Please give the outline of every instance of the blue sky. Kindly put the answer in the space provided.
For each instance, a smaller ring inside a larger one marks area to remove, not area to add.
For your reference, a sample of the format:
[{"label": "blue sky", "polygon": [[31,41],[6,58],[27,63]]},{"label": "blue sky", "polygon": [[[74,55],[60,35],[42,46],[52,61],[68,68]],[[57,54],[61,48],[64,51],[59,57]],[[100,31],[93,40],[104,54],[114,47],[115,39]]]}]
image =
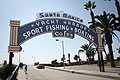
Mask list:
[{"label": "blue sky", "polygon": [[[84,23],[87,27],[88,26],[88,22],[92,20],[91,19],[89,15],[89,11],[88,11],[84,9],[84,4],[89,1],[87,0],[2,0],[0,3],[0,44],[1,45],[0,50],[0,62],[1,64],[3,60],[8,60],[9,56],[8,49],[9,43],[9,39],[10,31],[9,20],[21,20],[21,25],[23,25],[33,21],[36,20],[36,13],[45,12],[57,12],[64,11],[64,12],[81,18],[82,20],[83,18],[83,25]],[[51,33],[47,33],[47,34],[40,35],[29,40],[23,44],[21,45],[24,51],[24,52],[22,51],[20,52],[21,56],[21,61],[24,63],[29,64],[33,64],[34,59],[31,57],[34,56],[35,58],[35,60],[41,63],[50,63],[52,60],[57,59],[59,62],[62,56],[62,45],[60,42],[56,42],[55,40],[56,38],[53,38]],[[57,38],[59,39],[64,41],[65,47],[65,54],[67,58],[67,54],[70,53],[71,55],[71,60],[74,61],[73,58],[74,56],[80,48],[81,45],[89,43],[88,42],[88,41],[79,36],[78,37],[76,34],[74,39],[62,38]],[[117,16],[117,12],[114,4],[114,0],[113,0],[110,2],[104,2],[104,0],[90,0],[92,1],[96,1],[96,5],[97,5],[96,9],[94,11],[95,15],[99,15],[100,14],[104,11],[116,14]],[[19,53],[14,53],[13,63],[18,64],[19,60]],[[116,38],[114,38],[113,41],[114,41],[113,46],[113,50],[116,50],[116,48],[120,47],[118,42]],[[80,56],[82,60],[85,60],[86,58],[85,54],[81,52]],[[115,51],[114,54],[115,59],[119,55],[117,51]],[[120,33],[118,32],[116,32],[119,37],[120,37]],[[97,54],[96,57],[97,59]],[[106,48],[107,50],[107,47]]]}]

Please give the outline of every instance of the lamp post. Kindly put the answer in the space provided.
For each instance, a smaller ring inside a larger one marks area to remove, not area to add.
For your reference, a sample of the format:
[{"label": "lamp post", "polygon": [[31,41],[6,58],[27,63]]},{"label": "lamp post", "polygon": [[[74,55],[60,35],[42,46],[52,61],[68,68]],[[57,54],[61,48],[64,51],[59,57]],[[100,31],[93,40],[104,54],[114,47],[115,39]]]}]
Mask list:
[{"label": "lamp post", "polygon": [[65,61],[64,49],[64,42],[60,40],[56,39],[56,41],[58,41],[62,42],[63,54],[63,64],[65,70],[65,63],[64,59]]},{"label": "lamp post", "polygon": [[34,64],[32,65],[35,65],[35,57],[33,55],[32,58],[34,58]]}]

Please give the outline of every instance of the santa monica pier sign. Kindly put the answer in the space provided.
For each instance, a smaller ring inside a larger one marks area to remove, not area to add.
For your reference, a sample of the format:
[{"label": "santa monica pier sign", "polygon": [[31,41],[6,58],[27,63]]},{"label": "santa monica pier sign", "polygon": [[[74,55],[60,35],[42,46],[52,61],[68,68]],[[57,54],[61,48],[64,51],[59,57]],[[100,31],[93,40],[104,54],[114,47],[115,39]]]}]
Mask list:
[{"label": "santa monica pier sign", "polygon": [[24,25],[20,26],[20,21],[14,20],[10,20],[11,31],[10,32],[10,45],[8,49],[9,52],[17,52],[21,51],[22,48],[20,46],[21,44],[30,39],[36,36],[46,33],[52,32],[53,37],[61,37],[74,38],[76,34],[88,40],[89,41],[91,41],[96,46],[98,46],[98,37],[97,33],[87,27],[82,23],[83,21],[83,20],[79,18],[68,14],[63,12],[44,12],[42,13],[37,13],[37,19],[34,21]]}]

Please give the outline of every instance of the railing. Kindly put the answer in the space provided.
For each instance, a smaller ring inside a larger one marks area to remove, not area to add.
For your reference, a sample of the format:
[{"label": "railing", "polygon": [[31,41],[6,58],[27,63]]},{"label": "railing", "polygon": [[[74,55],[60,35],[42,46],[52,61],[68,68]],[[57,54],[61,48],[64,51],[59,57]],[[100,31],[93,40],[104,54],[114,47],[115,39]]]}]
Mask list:
[{"label": "railing", "polygon": [[14,74],[18,71],[19,67],[19,64],[15,69],[8,77],[6,80],[16,80],[16,75]]}]

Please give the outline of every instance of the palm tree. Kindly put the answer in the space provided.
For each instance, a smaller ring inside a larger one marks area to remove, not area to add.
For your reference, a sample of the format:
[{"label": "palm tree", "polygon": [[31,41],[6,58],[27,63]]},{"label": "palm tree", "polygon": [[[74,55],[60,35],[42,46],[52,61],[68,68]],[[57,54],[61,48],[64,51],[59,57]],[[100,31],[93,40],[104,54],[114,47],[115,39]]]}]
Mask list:
[{"label": "palm tree", "polygon": [[119,40],[118,36],[116,35],[114,31],[120,31],[120,27],[118,26],[120,26],[119,21],[119,19],[114,16],[116,15],[112,14],[108,13],[108,15],[104,10],[103,15],[97,16],[99,15],[95,16],[95,20],[96,19],[94,24],[93,22],[91,26],[90,24],[91,28],[94,27],[95,28],[96,27],[100,28],[103,33],[105,36],[106,43],[108,46],[109,52],[109,56],[111,64],[111,67],[115,67],[114,59],[112,47],[112,35],[116,36],[118,39]]},{"label": "palm tree", "polygon": [[61,61],[63,61],[63,57],[62,56]]},{"label": "palm tree", "polygon": [[91,62],[92,58],[94,61],[94,57],[96,53],[95,48],[92,47],[92,44],[85,44],[81,46],[81,47],[86,54],[86,55],[88,59],[88,63]]},{"label": "palm tree", "polygon": [[[119,24],[120,22],[120,5],[118,0],[114,0],[115,2],[115,6],[116,6],[119,17]],[[112,1],[110,0],[103,0],[106,1]]]},{"label": "palm tree", "polygon": [[105,35],[103,33],[102,39],[102,43],[104,48],[104,52],[106,56],[107,57],[105,57],[107,61],[111,61],[109,59],[109,53],[108,55],[105,49],[106,44]]},{"label": "palm tree", "polygon": [[70,53],[68,53],[68,59],[69,65],[71,63],[70,60]]},{"label": "palm tree", "polygon": [[86,55],[89,61],[89,55],[88,51],[89,45],[87,44],[82,45],[81,47],[86,54]]},{"label": "palm tree", "polygon": [[94,57],[96,53],[96,49],[91,46],[90,47],[89,49],[90,53],[90,57],[92,58],[90,58],[93,64],[94,62]]},{"label": "palm tree", "polygon": [[81,49],[79,50],[78,50],[79,62],[79,64],[81,59],[80,58],[80,53],[85,51]]},{"label": "palm tree", "polygon": [[78,64],[78,59],[79,57],[80,56],[76,55],[74,57],[74,61],[75,59]]},{"label": "palm tree", "polygon": [[94,14],[92,10],[95,9],[96,6],[94,1],[92,4],[91,1],[88,1],[88,3],[84,4],[85,8],[83,8],[90,11],[91,19],[92,19],[92,23],[96,22],[94,20]]},{"label": "palm tree", "polygon": [[52,63],[56,68],[56,66],[58,63],[56,58],[55,60],[51,61],[51,65]]}]

